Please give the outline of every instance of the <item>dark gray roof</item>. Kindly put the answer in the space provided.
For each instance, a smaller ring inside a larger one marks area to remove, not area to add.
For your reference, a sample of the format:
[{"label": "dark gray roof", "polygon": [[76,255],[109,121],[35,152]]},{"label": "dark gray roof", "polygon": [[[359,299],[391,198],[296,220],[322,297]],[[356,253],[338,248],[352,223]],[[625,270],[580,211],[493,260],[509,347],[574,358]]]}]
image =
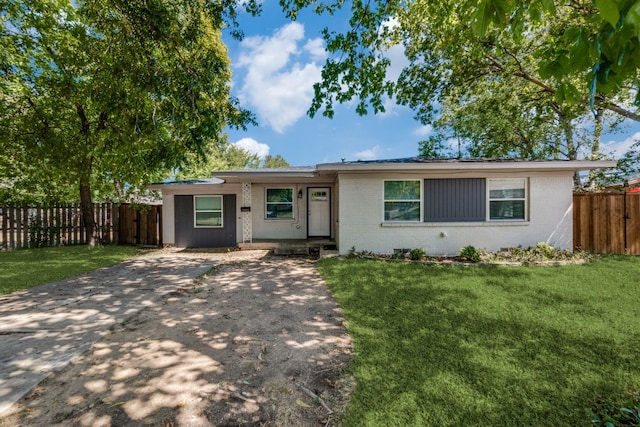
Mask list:
[{"label": "dark gray roof", "polygon": [[151,184],[154,185],[176,185],[181,184],[179,185],[186,184],[222,184],[226,181],[218,178],[203,178],[201,179],[179,180],[167,181]]},{"label": "dark gray roof", "polygon": [[260,173],[281,173],[310,172],[314,172],[317,170],[316,166],[305,166],[293,167],[272,168],[239,169],[235,170],[214,171],[211,173],[217,176],[227,176],[235,174]]},{"label": "dark gray roof", "polygon": [[[405,164],[430,163],[492,163],[511,162],[547,162],[551,160],[547,159],[536,159],[502,158],[434,158],[415,156],[417,157],[411,157],[391,159],[369,160],[346,161],[340,162],[343,164]],[[568,160],[553,160],[556,161],[570,161]]]}]

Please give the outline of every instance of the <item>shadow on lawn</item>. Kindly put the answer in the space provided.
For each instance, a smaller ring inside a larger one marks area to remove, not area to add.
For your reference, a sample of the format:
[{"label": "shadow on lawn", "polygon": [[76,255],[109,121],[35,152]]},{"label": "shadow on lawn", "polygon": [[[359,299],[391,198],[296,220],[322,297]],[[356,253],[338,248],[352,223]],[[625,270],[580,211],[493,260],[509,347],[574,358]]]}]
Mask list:
[{"label": "shadow on lawn", "polygon": [[390,420],[395,425],[589,425],[589,418],[585,411],[597,396],[619,392],[632,382],[631,373],[640,371],[640,365],[634,343],[639,337],[627,336],[625,341],[609,335],[599,302],[549,289],[534,289],[526,282],[533,277],[527,269],[422,267],[396,266],[386,263],[353,263],[349,266],[333,263],[328,266],[336,275],[329,284],[346,313],[355,346],[354,373],[358,382],[348,425],[374,425]]}]

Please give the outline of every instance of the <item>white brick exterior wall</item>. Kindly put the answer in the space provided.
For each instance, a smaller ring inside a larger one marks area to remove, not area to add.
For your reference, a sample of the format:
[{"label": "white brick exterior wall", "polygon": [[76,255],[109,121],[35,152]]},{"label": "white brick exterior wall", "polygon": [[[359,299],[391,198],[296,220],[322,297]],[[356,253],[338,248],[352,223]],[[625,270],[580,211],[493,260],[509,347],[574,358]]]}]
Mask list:
[{"label": "white brick exterior wall", "polygon": [[[340,174],[338,186],[338,246],[341,254],[346,254],[353,246],[358,251],[367,250],[379,253],[392,253],[394,249],[405,249],[422,248],[430,255],[457,255],[462,247],[472,245],[477,248],[493,251],[508,247],[532,246],[539,242],[545,242],[557,248],[571,249],[573,244],[572,229],[572,172],[518,173],[455,174],[451,173],[407,174]],[[529,179],[528,207],[529,220],[525,222],[416,223],[383,223],[383,179],[459,178],[457,177],[497,178],[525,177]]]}]

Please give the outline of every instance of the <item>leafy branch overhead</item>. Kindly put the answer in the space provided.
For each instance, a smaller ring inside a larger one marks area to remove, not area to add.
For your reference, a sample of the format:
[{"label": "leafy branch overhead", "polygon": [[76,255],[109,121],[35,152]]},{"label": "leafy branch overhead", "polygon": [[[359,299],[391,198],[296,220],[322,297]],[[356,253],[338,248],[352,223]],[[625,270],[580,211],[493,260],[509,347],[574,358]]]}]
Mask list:
[{"label": "leafy branch overhead", "polygon": [[[5,148],[0,155],[0,171],[16,189],[22,187],[47,193],[47,185],[54,188],[73,188],[82,202],[84,219],[88,230],[92,228],[91,203],[96,195],[117,193],[124,185],[136,186],[161,178],[183,163],[189,153],[203,153],[207,142],[221,139],[226,126],[242,127],[253,120],[250,113],[240,108],[230,93],[230,66],[226,48],[221,39],[222,29],[226,25],[235,30],[236,2],[226,0],[221,2],[153,0],[88,0],[80,2],[69,0],[0,1],[0,126],[0,140]],[[256,2],[249,2],[250,10]]]},{"label": "leafy branch overhead", "polygon": [[[315,85],[315,97],[310,110],[311,115],[321,112],[331,118],[334,103],[358,98],[357,112],[364,114],[371,109],[375,112],[384,111],[384,97],[395,94],[399,102],[416,108],[420,119],[427,122],[431,119],[435,103],[441,100],[453,86],[466,83],[455,79],[460,75],[458,67],[478,65],[478,74],[491,67],[495,53],[502,55],[507,51],[527,49],[530,56],[536,59],[535,67],[521,70],[519,77],[538,90],[552,95],[558,103],[586,105],[593,110],[604,109],[631,120],[640,121],[637,108],[640,104],[637,79],[640,62],[640,0],[575,0],[562,2],[550,0],[481,0],[475,2],[415,0],[408,2],[388,0],[318,2],[307,0],[281,0],[282,5],[294,19],[301,8],[312,7],[319,13],[333,13],[350,5],[350,26],[343,34],[327,28],[324,32],[328,50],[334,55],[326,63],[322,75],[323,81]],[[385,54],[391,47],[402,43],[409,62],[396,82],[388,78],[389,59]],[[506,64],[498,61],[486,78],[495,78]]]}]

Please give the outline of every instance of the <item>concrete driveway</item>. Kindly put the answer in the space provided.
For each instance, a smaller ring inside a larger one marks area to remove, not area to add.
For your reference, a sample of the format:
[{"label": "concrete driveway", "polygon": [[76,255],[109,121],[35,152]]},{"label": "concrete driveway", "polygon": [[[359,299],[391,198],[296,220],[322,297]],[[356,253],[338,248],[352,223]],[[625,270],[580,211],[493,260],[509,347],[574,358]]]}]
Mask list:
[{"label": "concrete driveway", "polygon": [[195,278],[205,273],[218,264],[234,259],[246,260],[264,256],[265,251],[250,251],[224,254],[186,253],[175,251],[162,251],[76,277],[43,285],[24,291],[0,297],[0,415],[51,373],[65,367],[118,324],[122,324],[156,301],[192,283]]}]

